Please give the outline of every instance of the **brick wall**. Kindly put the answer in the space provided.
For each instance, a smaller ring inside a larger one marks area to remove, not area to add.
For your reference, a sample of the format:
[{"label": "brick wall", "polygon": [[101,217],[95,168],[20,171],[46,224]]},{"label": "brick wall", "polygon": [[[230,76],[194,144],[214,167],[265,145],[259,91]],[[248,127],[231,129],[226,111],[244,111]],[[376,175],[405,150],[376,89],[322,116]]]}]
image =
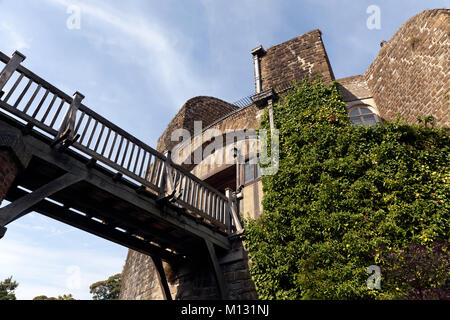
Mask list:
[{"label": "brick wall", "polygon": [[358,76],[353,76],[336,80],[339,85],[340,94],[341,93],[345,102],[349,102],[357,100],[362,100],[373,97],[366,80],[364,75],[356,75]]},{"label": "brick wall", "polygon": [[[172,299],[179,300],[214,300],[219,298],[218,289],[210,263],[207,256],[206,247],[202,255],[199,249],[199,255],[181,265],[173,265],[163,264],[168,281]],[[130,250],[127,257],[127,261],[123,273],[123,278],[120,296],[120,300],[159,300],[163,299],[161,288],[157,279],[156,269],[150,257],[131,250]],[[248,270],[248,256],[244,248],[241,240],[236,239],[232,242],[232,248],[227,252],[219,256],[219,263],[223,274],[228,295],[227,299],[239,300],[240,299],[257,299],[256,291]]]},{"label": "brick wall", "polygon": [[[179,142],[170,142],[171,132],[178,128],[185,128],[193,134],[193,122],[197,120],[203,120],[203,128],[209,125],[213,128],[221,130],[229,129],[258,128],[259,118],[262,111],[254,105],[240,109],[221,100],[209,97],[198,97],[188,101],[174,118],[159,139],[157,149],[161,151],[168,150]],[[166,271],[171,270],[168,272],[169,286],[173,299],[218,299],[218,291],[213,272],[205,253],[204,257],[196,259],[182,266],[166,266]],[[157,278],[156,270],[151,258],[130,249],[123,272],[123,279],[120,300],[158,300],[164,298]],[[233,249],[219,257],[221,266],[225,279],[230,299],[256,299],[256,292],[248,270],[248,258],[241,241],[233,241]]]},{"label": "brick wall", "polygon": [[7,192],[12,184],[18,172],[18,167],[15,160],[10,151],[6,150],[0,150],[0,205],[5,197]]},{"label": "brick wall", "polygon": [[238,109],[238,107],[216,98],[201,96],[188,100],[169,124],[164,132],[158,140],[157,149],[163,152],[172,149],[179,142],[171,142],[171,133],[176,129],[183,128],[188,130],[192,136],[194,129],[194,121],[202,121],[204,127],[210,124],[233,111]]},{"label": "brick wall", "polygon": [[309,32],[281,44],[272,47],[266,50],[266,54],[261,59],[262,90],[274,88],[277,92],[279,88],[291,83],[296,80],[303,80],[306,76],[314,79],[317,75],[321,74],[325,82],[328,83],[334,80],[333,72],[326,52],[322,40],[320,30],[314,30]]},{"label": "brick wall", "polygon": [[366,72],[366,78],[381,116],[384,120],[391,121],[395,120],[398,113],[410,123],[415,123],[418,116],[424,116],[433,115],[437,120],[437,126],[450,126],[450,101],[448,97],[450,93],[450,9],[438,9],[425,11],[409,19],[381,49],[378,56]]}]

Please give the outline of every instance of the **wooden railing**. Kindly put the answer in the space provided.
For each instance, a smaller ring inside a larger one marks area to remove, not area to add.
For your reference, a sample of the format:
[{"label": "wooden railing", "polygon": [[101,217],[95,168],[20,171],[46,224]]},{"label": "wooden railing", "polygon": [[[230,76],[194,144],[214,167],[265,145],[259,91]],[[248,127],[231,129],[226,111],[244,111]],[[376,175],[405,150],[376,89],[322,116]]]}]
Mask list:
[{"label": "wooden railing", "polygon": [[84,96],[77,92],[71,97],[19,64],[26,58],[17,51],[11,58],[0,52],[0,62],[4,65],[0,74],[0,108],[25,122],[29,128],[37,128],[54,140],[54,145],[62,144],[75,149],[111,168],[156,194],[161,198],[170,198],[173,203],[184,208],[190,213],[229,233],[242,230],[238,219],[235,200],[230,192],[227,197],[180,166],[172,163],[169,156],[165,156],[82,104]]}]

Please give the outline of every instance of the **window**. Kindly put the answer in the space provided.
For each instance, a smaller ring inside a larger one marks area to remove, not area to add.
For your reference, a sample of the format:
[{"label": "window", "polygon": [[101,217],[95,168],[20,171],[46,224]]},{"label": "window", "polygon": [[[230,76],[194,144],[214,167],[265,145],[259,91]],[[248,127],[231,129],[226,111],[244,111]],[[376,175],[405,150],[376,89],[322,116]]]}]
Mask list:
[{"label": "window", "polygon": [[372,108],[368,106],[356,106],[349,109],[349,117],[351,122],[355,125],[359,125],[370,126],[374,125],[378,122],[382,122],[380,118]]},{"label": "window", "polygon": [[247,161],[244,165],[244,185],[249,183],[253,181],[258,179],[261,175],[260,168],[258,164],[253,162],[256,162],[254,161]]}]

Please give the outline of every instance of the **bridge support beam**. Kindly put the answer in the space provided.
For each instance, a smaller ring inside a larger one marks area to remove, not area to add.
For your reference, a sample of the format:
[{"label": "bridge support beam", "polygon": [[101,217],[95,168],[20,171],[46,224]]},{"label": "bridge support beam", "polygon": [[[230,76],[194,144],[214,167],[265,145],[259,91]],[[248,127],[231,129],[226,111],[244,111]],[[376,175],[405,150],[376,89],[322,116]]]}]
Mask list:
[{"label": "bridge support beam", "polygon": [[157,272],[157,277],[162,290],[163,298],[166,300],[172,300],[171,292],[170,291],[163,265],[162,260],[158,257],[151,256],[151,258],[156,268]]},{"label": "bridge support beam", "polygon": [[216,280],[217,286],[219,290],[219,296],[221,300],[227,299],[226,289],[225,286],[225,282],[221,268],[215,251],[214,246],[209,240],[205,239],[205,243],[207,248],[211,264],[213,268],[214,276]]},{"label": "bridge support beam", "polygon": [[85,177],[72,174],[73,173],[67,173],[36,190],[11,203],[5,207],[0,209],[0,235],[6,232],[5,226],[31,211],[32,207],[48,197],[82,180]]},{"label": "bridge support beam", "polygon": [[[4,200],[17,175],[28,166],[31,156],[27,151],[20,132],[7,130],[5,131],[0,131],[0,203]],[[0,223],[0,239],[4,236],[6,229],[3,224]]]}]

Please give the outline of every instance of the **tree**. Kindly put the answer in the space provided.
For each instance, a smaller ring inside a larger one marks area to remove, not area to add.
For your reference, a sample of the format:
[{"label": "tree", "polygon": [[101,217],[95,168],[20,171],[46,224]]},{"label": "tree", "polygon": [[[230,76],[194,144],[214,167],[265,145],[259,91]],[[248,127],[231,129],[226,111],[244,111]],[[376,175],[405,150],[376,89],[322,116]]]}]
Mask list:
[{"label": "tree", "polygon": [[12,276],[1,282],[0,283],[0,300],[16,300],[15,292],[14,292],[17,287],[18,287],[18,283],[16,281],[12,281]]},{"label": "tree", "polygon": [[38,296],[32,299],[35,300],[77,300],[73,298],[72,294],[68,294],[68,295],[65,294],[61,296],[58,296],[58,298],[52,297],[48,297],[44,295]]},{"label": "tree", "polygon": [[93,294],[93,300],[118,300],[120,294],[121,280],[122,274],[117,274],[110,277],[106,280],[97,282],[90,286],[90,293]]}]

